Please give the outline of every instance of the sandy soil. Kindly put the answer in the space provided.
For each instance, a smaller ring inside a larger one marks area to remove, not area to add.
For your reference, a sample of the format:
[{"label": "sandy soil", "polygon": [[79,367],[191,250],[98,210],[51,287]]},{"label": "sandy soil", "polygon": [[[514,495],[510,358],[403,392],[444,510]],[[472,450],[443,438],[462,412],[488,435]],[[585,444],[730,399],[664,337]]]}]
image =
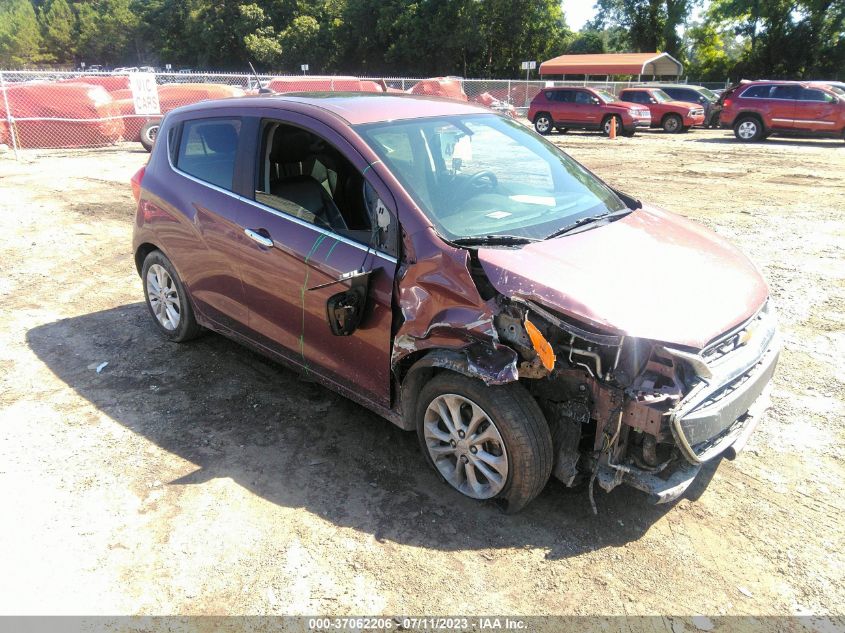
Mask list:
[{"label": "sandy soil", "polygon": [[[10,154],[0,155],[0,549],[0,614],[136,614],[644,614],[709,615],[718,623],[725,614],[842,614],[845,603],[845,503],[841,494],[845,480],[845,143],[772,139],[760,145],[737,145],[726,132],[695,131],[675,137],[652,132],[614,141],[587,133],[551,137],[606,180],[629,193],[699,220],[737,243],[764,270],[779,310],[785,342],[770,413],[737,461],[717,463],[679,503],[650,507],[642,495],[626,488],[596,495],[600,514],[593,517],[586,494],[552,483],[527,510],[513,517],[461,499],[426,469],[415,438],[351,403],[215,335],[181,347],[161,340],[146,313],[130,250],[133,202],[127,180],[148,157],[133,146],[87,152],[46,152],[16,164]],[[642,285],[658,301],[672,301],[657,269]]]}]

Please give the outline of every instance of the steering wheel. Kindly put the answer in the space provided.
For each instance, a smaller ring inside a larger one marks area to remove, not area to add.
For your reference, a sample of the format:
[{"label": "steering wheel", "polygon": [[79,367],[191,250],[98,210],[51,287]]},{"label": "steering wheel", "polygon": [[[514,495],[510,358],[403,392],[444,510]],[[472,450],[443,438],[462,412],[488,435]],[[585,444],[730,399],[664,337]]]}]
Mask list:
[{"label": "steering wheel", "polygon": [[489,170],[485,170],[476,173],[466,180],[461,187],[461,191],[471,191],[474,193],[481,193],[485,191],[492,191],[496,189],[498,184],[498,180],[494,172]]}]

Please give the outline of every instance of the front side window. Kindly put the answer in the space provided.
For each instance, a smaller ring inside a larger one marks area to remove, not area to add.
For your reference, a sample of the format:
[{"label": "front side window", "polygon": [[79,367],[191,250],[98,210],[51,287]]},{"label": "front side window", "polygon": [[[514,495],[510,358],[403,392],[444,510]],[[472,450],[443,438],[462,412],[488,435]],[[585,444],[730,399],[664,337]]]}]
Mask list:
[{"label": "front side window", "polygon": [[647,98],[646,94],[640,91],[630,91],[628,92],[623,92],[622,95],[623,100],[635,103],[647,103]]},{"label": "front side window", "polygon": [[183,124],[176,160],[176,168],[206,182],[228,190],[232,190],[235,164],[241,125],[240,119],[229,119],[218,118],[187,121]]},{"label": "front side window", "polygon": [[806,101],[829,102],[833,102],[833,96],[821,90],[802,88],[801,92],[800,99]]},{"label": "front side window", "polygon": [[576,94],[575,102],[579,104],[592,104],[594,96],[589,93],[582,91],[578,91]]},{"label": "front side window", "polygon": [[356,128],[402,184],[443,237],[450,240],[491,235],[504,235],[541,239],[582,217],[624,210],[624,204],[611,189],[554,146],[531,132],[523,125],[496,115],[475,114],[362,125]]}]

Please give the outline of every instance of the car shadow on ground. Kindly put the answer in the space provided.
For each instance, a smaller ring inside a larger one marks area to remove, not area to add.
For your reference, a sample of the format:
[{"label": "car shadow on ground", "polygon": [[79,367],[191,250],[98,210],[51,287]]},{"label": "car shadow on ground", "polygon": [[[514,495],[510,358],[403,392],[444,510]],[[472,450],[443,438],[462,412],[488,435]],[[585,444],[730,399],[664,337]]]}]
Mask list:
[{"label": "car shadow on ground", "polygon": [[[545,547],[548,558],[560,558],[636,540],[673,507],[651,505],[645,495],[623,486],[608,494],[596,488],[597,516],[593,515],[585,488],[569,490],[553,479],[540,496],[521,513],[508,517],[492,504],[478,504],[450,489],[426,466],[414,433],[406,433],[369,411],[224,338],[211,334],[183,346],[167,341],[157,332],[143,303],[135,303],[42,325],[27,332],[27,342],[34,353],[63,381],[113,419],[162,448],[196,465],[196,470],[167,484],[191,485],[226,476],[265,499],[287,507],[300,507],[336,524],[372,533],[376,539],[447,550],[522,547]],[[714,470],[709,470],[687,494],[699,495]],[[99,375],[91,367],[104,361],[109,363]]]}]

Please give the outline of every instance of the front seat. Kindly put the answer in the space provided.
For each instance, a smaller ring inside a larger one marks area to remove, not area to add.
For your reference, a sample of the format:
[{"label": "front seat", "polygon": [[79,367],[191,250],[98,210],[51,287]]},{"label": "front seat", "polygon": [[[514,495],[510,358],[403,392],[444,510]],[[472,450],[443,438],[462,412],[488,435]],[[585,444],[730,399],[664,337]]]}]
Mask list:
[{"label": "front seat", "polygon": [[314,168],[313,136],[306,132],[297,130],[286,133],[276,129],[270,155],[271,171],[269,180],[270,194],[280,199],[280,206],[287,212],[312,223],[336,230],[347,230],[347,224],[326,188],[311,174]]}]

